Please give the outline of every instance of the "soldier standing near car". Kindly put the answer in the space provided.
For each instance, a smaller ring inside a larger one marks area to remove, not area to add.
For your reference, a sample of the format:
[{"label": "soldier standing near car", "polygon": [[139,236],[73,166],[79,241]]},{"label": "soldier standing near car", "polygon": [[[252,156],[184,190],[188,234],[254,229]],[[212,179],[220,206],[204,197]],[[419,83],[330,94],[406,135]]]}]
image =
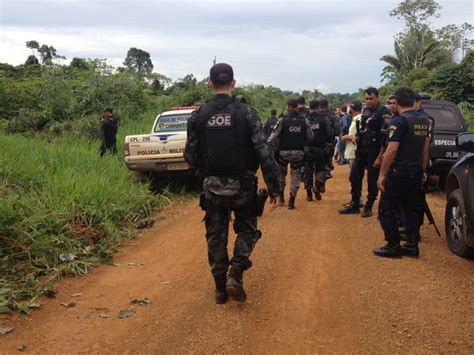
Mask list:
[{"label": "soldier standing near car", "polygon": [[102,111],[102,115],[101,124],[100,123],[102,141],[99,150],[101,157],[108,152],[112,154],[117,154],[116,141],[116,137],[118,129],[118,122],[117,118],[113,115],[113,108],[107,107]]},{"label": "soldier standing near car", "polygon": [[327,154],[326,150],[327,142],[331,137],[331,131],[327,122],[325,115],[320,113],[320,103],[316,100],[312,100],[309,107],[310,113],[308,117],[308,121],[314,136],[313,140],[308,143],[305,148],[304,180],[305,188],[307,192],[307,201],[313,201],[313,192],[316,199],[321,200],[321,193],[325,193],[325,185],[327,169]]},{"label": "soldier standing near car", "polygon": [[342,214],[351,214],[360,213],[360,209],[359,205],[362,192],[362,184],[366,169],[367,171],[367,178],[368,192],[367,201],[363,208],[362,217],[366,218],[372,216],[372,207],[376,200],[378,194],[377,183],[379,172],[379,168],[373,166],[379,154],[381,146],[381,132],[386,116],[391,114],[387,108],[379,103],[379,91],[375,88],[371,87],[365,90],[365,100],[366,106],[362,113],[360,124],[360,128],[357,134],[357,143],[356,158],[351,169],[351,174],[355,179],[353,187],[354,191],[351,204],[344,209],[338,212]]},{"label": "soldier standing near car", "polygon": [[312,141],[313,137],[313,133],[306,118],[299,114],[297,108],[297,102],[294,98],[287,101],[287,114],[279,119],[269,139],[270,144],[274,150],[278,151],[276,159],[280,168],[280,203],[284,204],[284,192],[286,184],[286,178],[288,171],[288,164],[290,164],[291,172],[290,194],[288,206],[290,210],[295,208],[295,201],[301,180],[301,171],[304,161],[304,149],[308,142]]},{"label": "soldier standing near car", "polygon": [[[383,257],[419,256],[418,240],[420,224],[420,215],[424,212],[420,192],[423,175],[427,167],[430,141],[430,122],[426,116],[416,111],[414,106],[415,100],[415,94],[411,88],[401,87],[394,94],[399,115],[391,121],[389,128],[388,143],[387,149],[384,154],[382,165],[377,183],[378,188],[381,192],[378,215],[380,223],[385,235],[386,245],[374,249],[374,255]],[[398,228],[398,221],[400,206],[405,210],[407,242],[401,246]]]},{"label": "soldier standing near car", "polygon": [[[260,165],[267,187],[272,211],[278,206],[279,181],[279,171],[273,153],[268,145],[260,119],[256,110],[231,96],[235,85],[232,66],[220,62],[211,68],[208,86],[214,93],[213,99],[193,113],[188,122],[187,139],[184,156],[187,162],[192,166],[202,170],[204,177],[200,206],[206,211],[205,222],[209,262],[216,286],[215,301],[219,304],[226,303],[229,294],[234,300],[242,302],[246,300],[246,294],[243,285],[243,273],[253,265],[249,258],[262,233],[257,228],[257,182],[256,171]],[[227,250],[229,221],[231,210],[235,214],[234,229],[237,235],[233,256],[230,262]]]}]

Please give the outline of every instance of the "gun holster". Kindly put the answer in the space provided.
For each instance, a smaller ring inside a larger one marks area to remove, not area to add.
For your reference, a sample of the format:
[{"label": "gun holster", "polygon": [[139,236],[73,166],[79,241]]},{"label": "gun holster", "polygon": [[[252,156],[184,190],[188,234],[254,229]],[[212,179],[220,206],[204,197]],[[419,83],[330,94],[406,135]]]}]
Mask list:
[{"label": "gun holster", "polygon": [[257,194],[256,201],[256,215],[260,218],[263,214],[266,201],[268,198],[268,193],[267,189],[260,189]]}]

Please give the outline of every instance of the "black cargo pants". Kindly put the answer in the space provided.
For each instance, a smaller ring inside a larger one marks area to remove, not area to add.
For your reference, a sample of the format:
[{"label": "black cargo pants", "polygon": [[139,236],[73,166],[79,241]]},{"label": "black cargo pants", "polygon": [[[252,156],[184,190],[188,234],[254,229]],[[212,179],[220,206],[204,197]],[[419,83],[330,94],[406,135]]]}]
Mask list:
[{"label": "black cargo pants", "polygon": [[402,175],[394,176],[389,173],[384,182],[385,191],[383,192],[379,203],[378,214],[379,221],[384,232],[385,240],[390,243],[400,244],[400,237],[398,229],[398,225],[400,209],[403,208],[406,216],[406,231],[408,243],[418,243],[420,225],[423,208],[420,192],[421,187],[422,171],[421,164],[410,168],[408,172]]},{"label": "black cargo pants", "polygon": [[373,165],[378,155],[379,150],[373,149],[369,149],[358,152],[355,160],[351,168],[350,177],[351,186],[352,202],[358,204],[362,193],[362,186],[366,168],[367,170],[367,176],[368,194],[367,198],[368,202],[373,203],[377,198],[378,193],[377,182],[380,170],[378,168],[374,168]]}]

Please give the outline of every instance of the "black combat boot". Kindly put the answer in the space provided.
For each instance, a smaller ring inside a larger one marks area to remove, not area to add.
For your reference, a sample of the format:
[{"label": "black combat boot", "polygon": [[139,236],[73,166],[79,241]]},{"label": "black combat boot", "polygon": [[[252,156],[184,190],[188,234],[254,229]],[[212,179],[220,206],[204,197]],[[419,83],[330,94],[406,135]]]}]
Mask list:
[{"label": "black combat boot", "polygon": [[418,258],[419,256],[418,237],[417,235],[413,236],[407,235],[407,241],[401,246],[402,254],[405,256],[413,257],[414,258]]},{"label": "black combat boot", "polygon": [[359,214],[360,212],[360,208],[359,204],[352,202],[348,205],[348,206],[338,211],[339,213],[344,215],[347,214]]},{"label": "black combat boot", "polygon": [[322,198],[319,185],[316,185],[313,189],[313,190],[316,200],[320,201]]},{"label": "black combat boot", "polygon": [[319,189],[320,193],[325,193],[325,183],[319,183]]},{"label": "black combat boot", "polygon": [[390,243],[390,242],[384,246],[373,249],[373,253],[377,256],[381,257],[396,258],[401,258],[402,254],[402,250],[400,244],[395,242]]},{"label": "black combat boot", "polygon": [[288,209],[291,210],[295,209],[295,196],[292,196],[290,195],[288,206]]},{"label": "black combat boot", "polygon": [[368,200],[363,209],[361,216],[363,218],[367,218],[372,216],[372,209],[374,202],[375,201],[369,200]]},{"label": "black combat boot", "polygon": [[225,274],[217,277],[214,277],[216,287],[215,296],[215,300],[216,304],[225,304],[228,298],[228,294],[226,289],[226,285],[227,277]]},{"label": "black combat boot", "polygon": [[284,205],[285,201],[284,196],[284,191],[281,191],[279,194],[279,202],[280,206]]},{"label": "black combat boot", "polygon": [[226,289],[227,293],[231,296],[233,300],[240,302],[246,302],[246,293],[243,287],[243,282],[242,278],[243,270],[237,267],[231,267],[227,281],[226,285]]},{"label": "black combat boot", "polygon": [[311,189],[306,189],[307,195],[307,201],[313,201],[313,198]]}]

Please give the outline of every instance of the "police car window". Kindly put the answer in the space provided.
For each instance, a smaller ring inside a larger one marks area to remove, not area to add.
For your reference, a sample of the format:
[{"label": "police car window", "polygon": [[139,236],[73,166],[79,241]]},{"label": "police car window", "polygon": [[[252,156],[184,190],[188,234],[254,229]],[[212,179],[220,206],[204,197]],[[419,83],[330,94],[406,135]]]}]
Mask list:
[{"label": "police car window", "polygon": [[434,118],[435,124],[435,129],[437,130],[442,129],[459,130],[460,126],[459,118],[457,112],[452,109],[448,107],[444,108],[440,108],[424,108],[425,112]]},{"label": "police car window", "polygon": [[191,114],[180,114],[178,115],[171,115],[161,116],[157,122],[153,132],[181,131],[185,131],[187,127],[187,122]]}]

